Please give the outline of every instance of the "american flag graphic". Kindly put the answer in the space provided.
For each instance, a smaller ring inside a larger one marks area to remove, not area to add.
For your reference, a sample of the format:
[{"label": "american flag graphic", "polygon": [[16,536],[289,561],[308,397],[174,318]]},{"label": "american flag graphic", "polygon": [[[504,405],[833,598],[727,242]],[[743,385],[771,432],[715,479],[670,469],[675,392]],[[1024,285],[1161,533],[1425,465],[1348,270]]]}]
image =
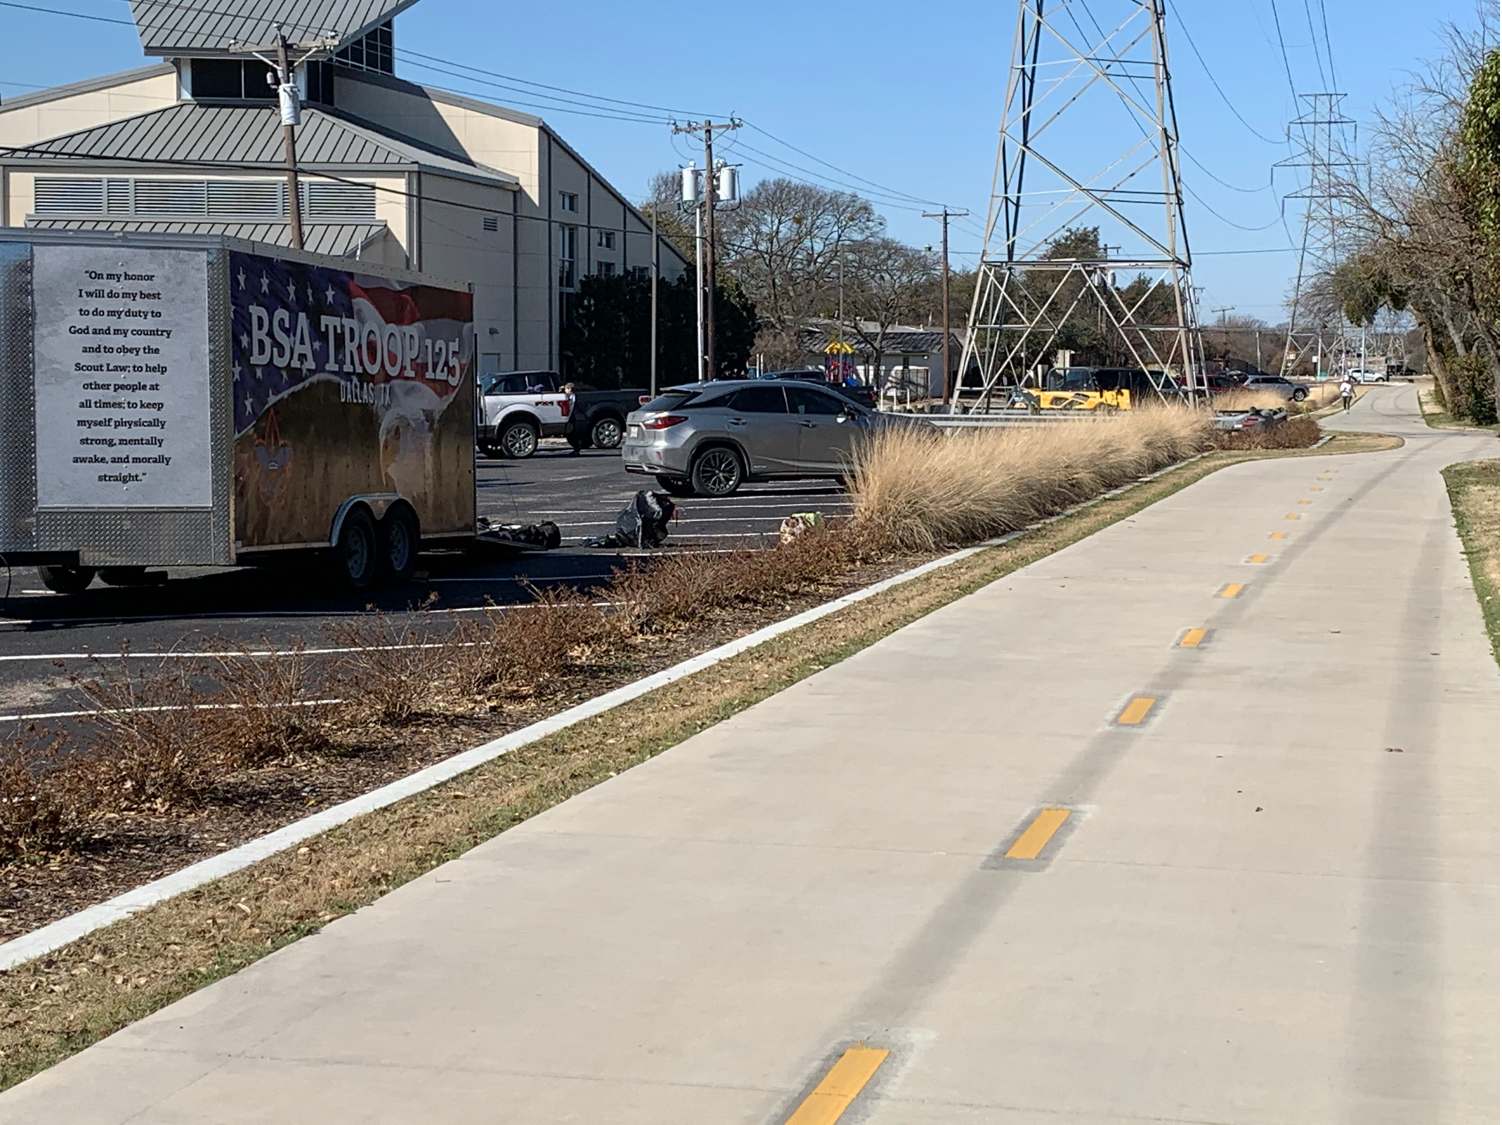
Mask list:
[{"label": "american flag graphic", "polygon": [[230,256],[232,307],[234,411],[236,436],[250,430],[270,406],[317,380],[335,380],[368,387],[395,383],[386,394],[355,396],[357,401],[406,404],[441,410],[471,372],[473,352],[472,296],[467,292],[396,281],[327,267],[234,251]]}]

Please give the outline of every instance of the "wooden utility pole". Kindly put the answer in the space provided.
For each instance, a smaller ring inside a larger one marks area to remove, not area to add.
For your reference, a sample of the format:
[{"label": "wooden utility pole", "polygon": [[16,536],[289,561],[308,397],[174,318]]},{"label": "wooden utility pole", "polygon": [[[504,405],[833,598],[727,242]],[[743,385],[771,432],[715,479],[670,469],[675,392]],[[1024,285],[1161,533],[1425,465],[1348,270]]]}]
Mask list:
[{"label": "wooden utility pole", "polygon": [[279,81],[278,104],[283,124],[284,154],[287,171],[288,209],[291,243],[293,248],[302,249],[304,244],[297,167],[294,121],[289,120],[286,90],[291,87],[294,100],[296,94],[288,52],[288,45],[285,35],[279,32],[277,40]]},{"label": "wooden utility pole", "polygon": [[938,213],[923,213],[924,217],[941,219],[941,305],[942,333],[943,401],[948,402],[951,396],[951,323],[949,298],[950,286],[949,247],[948,233],[950,218],[968,216],[968,211],[951,212],[946,206]]},{"label": "wooden utility pole", "polygon": [[674,126],[672,132],[696,134],[702,131],[704,148],[704,166],[699,205],[702,209],[704,264],[701,286],[704,313],[703,378],[710,381],[716,378],[714,300],[716,281],[715,205],[717,193],[717,174],[713,154],[713,138],[716,131],[739,128],[742,123],[733,119],[725,123],[715,124],[708,120],[701,123],[690,122],[683,126]]},{"label": "wooden utility pole", "polygon": [[[300,66],[315,56],[329,54],[338,47],[338,40],[326,39],[295,44],[289,43],[282,29],[278,26],[275,43],[256,45],[233,43],[229,49],[233,53],[253,56],[275,71],[277,108],[283,128],[284,152],[287,180],[289,225],[291,245],[300,250],[304,246],[295,136],[295,127],[301,120],[301,104],[294,81],[294,66]],[[294,65],[290,56],[293,51],[302,52]]]}]

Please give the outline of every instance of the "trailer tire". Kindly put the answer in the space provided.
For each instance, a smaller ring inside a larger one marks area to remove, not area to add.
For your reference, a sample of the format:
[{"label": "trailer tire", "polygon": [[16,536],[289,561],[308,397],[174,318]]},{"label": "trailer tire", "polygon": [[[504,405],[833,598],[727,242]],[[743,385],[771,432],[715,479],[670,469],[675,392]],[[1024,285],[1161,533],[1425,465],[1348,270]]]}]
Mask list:
[{"label": "trailer tire", "polygon": [[57,565],[59,566],[41,566],[37,568],[39,579],[48,589],[60,594],[73,594],[80,593],[87,589],[92,582],[96,572],[94,568],[75,566]]},{"label": "trailer tire", "polygon": [[333,551],[333,569],[336,580],[347,589],[362,590],[370,586],[377,575],[379,548],[375,524],[368,510],[362,506],[355,506],[347,513],[340,528],[339,536]]},{"label": "trailer tire", "polygon": [[505,424],[499,435],[498,443],[503,456],[508,458],[523,459],[530,457],[536,451],[540,435],[538,428],[534,423],[528,420],[519,420]]},{"label": "trailer tire", "polygon": [[420,545],[420,530],[416,514],[405,504],[397,504],[390,508],[377,526],[380,577],[383,584],[404,585],[409,582],[416,567]]}]

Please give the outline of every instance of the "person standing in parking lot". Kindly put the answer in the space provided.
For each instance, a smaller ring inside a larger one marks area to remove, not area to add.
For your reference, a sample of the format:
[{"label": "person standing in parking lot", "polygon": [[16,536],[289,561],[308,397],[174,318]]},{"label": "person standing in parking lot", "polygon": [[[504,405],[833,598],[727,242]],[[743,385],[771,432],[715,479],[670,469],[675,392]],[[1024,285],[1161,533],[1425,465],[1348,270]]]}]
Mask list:
[{"label": "person standing in parking lot", "polygon": [[1339,392],[1344,411],[1349,411],[1354,397],[1354,383],[1350,374],[1346,373],[1343,377],[1340,385]]}]

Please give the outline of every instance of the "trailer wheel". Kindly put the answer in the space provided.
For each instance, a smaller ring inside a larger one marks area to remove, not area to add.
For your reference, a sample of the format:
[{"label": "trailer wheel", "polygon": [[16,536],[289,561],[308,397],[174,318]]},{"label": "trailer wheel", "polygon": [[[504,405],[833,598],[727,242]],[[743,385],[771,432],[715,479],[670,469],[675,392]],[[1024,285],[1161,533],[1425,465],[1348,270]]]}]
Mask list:
[{"label": "trailer wheel", "polygon": [[406,505],[398,504],[390,509],[377,526],[379,545],[379,563],[382,581],[394,585],[404,585],[409,581],[416,566],[420,545],[419,525],[415,515]]},{"label": "trailer wheel", "polygon": [[60,594],[74,594],[83,592],[92,582],[96,572],[94,568],[60,565],[37,567],[39,579],[48,589]]},{"label": "trailer wheel", "polygon": [[506,426],[500,435],[499,444],[504,456],[517,459],[529,458],[536,450],[539,438],[539,432],[535,425],[528,421],[516,421]]},{"label": "trailer wheel", "polygon": [[350,589],[361,590],[370,586],[377,573],[378,544],[375,526],[367,508],[358,506],[351,509],[345,517],[333,553],[334,573],[340,583]]}]

